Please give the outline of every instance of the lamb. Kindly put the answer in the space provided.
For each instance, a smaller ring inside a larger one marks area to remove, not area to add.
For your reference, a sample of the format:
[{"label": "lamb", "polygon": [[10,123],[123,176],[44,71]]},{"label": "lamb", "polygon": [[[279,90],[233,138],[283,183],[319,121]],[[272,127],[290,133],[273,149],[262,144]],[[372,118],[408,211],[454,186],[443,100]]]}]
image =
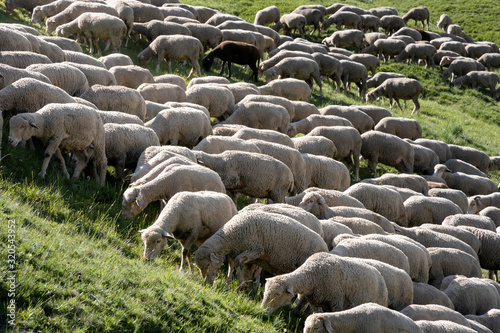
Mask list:
[{"label": "lamb", "polygon": [[338,12],[332,15],[327,19],[323,21],[321,26],[321,30],[326,30],[333,24],[335,24],[337,30],[341,30],[342,25],[346,28],[356,29],[360,29],[363,21],[360,15],[355,13],[351,12],[344,11],[346,12]]},{"label": "lamb", "polygon": [[414,108],[411,113],[412,115],[416,112],[420,115],[420,105],[418,99],[423,92],[423,88],[417,80],[408,78],[395,78],[391,79],[388,79],[379,86],[367,94],[367,100],[372,101],[381,96],[389,98],[389,101],[392,109],[392,100],[394,99],[402,113],[403,111],[399,102],[399,99],[408,100],[412,100],[414,104]]},{"label": "lamb", "polygon": [[146,107],[144,99],[139,92],[134,89],[121,86],[110,86],[94,85],[81,95],[80,97],[96,105],[100,110],[119,111],[137,116],[144,121],[146,112]]},{"label": "lamb", "polygon": [[192,268],[191,255],[191,246],[194,244],[201,244],[210,237],[237,213],[236,207],[232,201],[226,194],[208,191],[201,191],[197,192],[180,192],[176,194],[171,198],[154,223],[147,228],[139,231],[145,246],[144,253],[144,257],[152,261],[161,251],[167,243],[168,238],[173,238],[178,240],[182,247],[182,257],[180,269],[185,270],[187,261]]},{"label": "lamb", "polygon": [[418,282],[427,283],[429,276],[429,270],[432,264],[430,255],[425,247],[419,243],[407,237],[399,235],[368,234],[362,237],[364,239],[368,239],[380,241],[391,245],[401,250],[408,258],[410,271],[409,276],[413,281]]},{"label": "lamb", "polygon": [[158,36],[165,35],[179,35],[192,36],[190,29],[184,25],[172,22],[166,22],[162,20],[151,20],[143,23],[137,22],[133,23],[133,31],[138,34],[145,36],[149,42],[154,41]]},{"label": "lamb", "polygon": [[225,114],[233,113],[235,106],[234,96],[230,89],[221,85],[207,84],[196,84],[186,90],[186,98],[187,102],[201,105],[208,109],[210,113],[210,117],[220,118]]},{"label": "lamb", "polygon": [[497,333],[499,332],[500,316],[500,310],[496,309],[492,309],[481,315],[468,315],[464,316],[469,320],[474,321],[483,325],[490,329],[493,333]]},{"label": "lamb", "polygon": [[497,290],[493,286],[479,278],[469,278],[461,276],[448,276],[443,283],[443,284],[447,283],[444,288],[441,288],[448,296],[455,306],[455,310],[464,315],[470,314],[475,315],[481,315],[493,308],[498,308],[498,301],[500,300],[500,296]]},{"label": "lamb", "polygon": [[437,304],[454,310],[454,306],[449,297],[437,288],[427,283],[423,283],[413,282],[414,296],[414,301],[413,299],[414,304],[424,305],[433,304]]},{"label": "lamb", "polygon": [[407,24],[410,19],[416,20],[415,21],[415,26],[417,26],[417,21],[421,21],[422,23],[422,29],[425,29],[425,21],[427,21],[427,29],[429,29],[429,19],[430,15],[429,11],[427,7],[416,7],[411,9],[402,17],[402,18],[405,24]]},{"label": "lamb", "polygon": [[181,107],[182,108],[167,109],[159,112],[157,116],[144,125],[155,131],[159,139],[160,144],[179,145],[185,146],[191,148],[197,144],[204,138],[213,133],[212,132],[210,120],[204,112],[193,108]]},{"label": "lamb", "polygon": [[218,28],[209,24],[195,23],[188,22],[183,24],[191,32],[192,36],[198,38],[204,47],[205,51],[209,48],[214,48],[222,42],[223,38],[221,30]]},{"label": "lamb", "polygon": [[163,199],[167,201],[174,195],[179,192],[186,191],[194,192],[201,191],[213,191],[221,193],[225,193],[225,189],[220,177],[217,173],[207,168],[192,163],[187,165],[172,164],[153,179],[145,182],[133,183],[123,192],[122,213],[125,217],[130,219],[134,217],[147,207],[147,205],[151,202]]},{"label": "lamb", "polygon": [[136,89],[143,97],[146,100],[158,103],[175,102],[186,102],[186,95],[185,90],[178,86],[173,84],[165,83],[143,83]]},{"label": "lamb", "polygon": [[426,68],[430,67],[434,67],[434,57],[437,51],[435,47],[431,45],[427,44],[408,44],[405,48],[395,59],[396,62],[400,62],[405,60],[409,60],[410,62],[415,64],[422,59],[426,64]]},{"label": "lamb", "polygon": [[202,56],[204,51],[203,46],[197,38],[191,36],[177,35],[163,35],[157,37],[149,46],[138,54],[139,63],[143,66],[147,64],[152,56],[157,55],[157,62],[156,71],[159,71],[160,64],[163,59],[167,62],[169,69],[169,73],[171,73],[171,60],[189,60],[192,66],[192,68],[188,76],[189,79],[195,70],[199,78],[201,75],[198,59]]},{"label": "lamb", "polygon": [[447,199],[438,197],[425,197],[427,196],[419,197],[415,196],[408,199],[404,202],[404,208],[405,208],[408,220],[408,224],[410,227],[417,226],[427,223],[441,224],[449,215],[459,214],[463,213],[459,206]]},{"label": "lamb", "polygon": [[[293,190],[293,175],[289,168],[283,163],[267,155],[254,153],[233,151],[226,151],[220,154],[209,155],[200,151],[195,151],[199,163],[215,171],[220,175],[227,190],[233,192],[233,200],[236,196],[236,193],[241,193],[251,197],[260,198],[269,198],[275,203],[283,203],[286,195]],[[267,173],[270,177],[261,177],[262,170],[274,170],[273,173]]]},{"label": "lamb", "polygon": [[264,293],[264,297],[261,305],[272,311],[290,302],[296,293],[303,297],[314,307],[321,307],[324,312],[339,311],[368,302],[374,302],[383,306],[387,305],[387,288],[384,280],[378,270],[363,262],[354,258],[347,258],[327,253],[314,253],[302,265],[292,272],[267,279]]},{"label": "lamb", "polygon": [[[482,274],[481,268],[478,260],[463,251],[457,249],[441,247],[429,247],[427,249],[431,257],[432,263],[429,274],[429,284],[439,288],[442,286],[443,280],[447,276],[456,274],[468,277],[476,277],[480,278]],[[457,304],[452,300],[456,309]],[[449,298],[451,296],[447,293],[446,293]],[[445,291],[442,287],[441,291]]]},{"label": "lamb", "polygon": [[402,52],[406,48],[406,43],[401,40],[395,39],[378,39],[372,44],[361,51],[363,53],[373,53],[377,54],[379,59],[383,59],[384,63],[392,57],[394,58]]},{"label": "lamb", "polygon": [[49,78],[52,84],[64,90],[71,96],[79,96],[89,88],[88,81],[83,72],[72,66],[65,64],[59,63],[57,64],[36,64],[28,66],[26,70],[40,73]]},{"label": "lamb", "polygon": [[374,126],[374,122],[372,118],[365,113],[360,110],[355,106],[347,106],[333,105],[329,105],[319,110],[321,115],[328,116],[336,116],[341,117],[347,119],[351,123],[353,127],[357,129],[360,134],[372,130]]},{"label": "lamb", "polygon": [[[116,79],[112,73],[108,70],[103,67],[85,64],[72,62],[67,62],[63,64],[67,64],[77,68],[84,73],[87,78],[88,83],[89,87],[96,85],[108,86],[112,86],[117,85]],[[103,65],[99,61],[99,64]]]},{"label": "lamb", "polygon": [[359,183],[352,186],[344,192],[349,195],[361,201],[366,208],[380,214],[388,219],[397,223],[403,226],[407,226],[407,220],[406,213],[401,196],[399,193],[393,190],[379,186],[367,183]]},{"label": "lamb", "polygon": [[40,54],[32,52],[26,51],[0,51],[0,63],[21,69],[24,69],[30,65],[35,64],[41,63],[46,64],[53,63],[47,56]]},{"label": "lamb", "polygon": [[238,138],[246,140],[253,139],[260,139],[266,141],[278,143],[289,147],[294,148],[294,145],[291,139],[286,135],[273,130],[265,130],[249,128],[242,126],[244,127],[239,129],[231,136]]},{"label": "lamb", "polygon": [[449,308],[445,306],[435,304],[421,305],[416,304],[412,304],[401,310],[400,312],[414,321],[426,320],[431,321],[443,320],[447,320],[463,326],[470,327],[468,320],[460,313]]},{"label": "lamb", "polygon": [[379,162],[395,167],[400,172],[413,174],[414,155],[414,151],[410,144],[401,139],[397,136],[376,131],[369,131],[361,135],[362,139],[361,154],[364,158],[368,160],[373,169],[374,177],[377,177],[377,172],[376,167]]},{"label": "lamb", "polygon": [[324,137],[320,136],[305,136],[301,137],[293,138],[292,139],[294,146],[299,152],[304,153],[323,156],[332,158],[336,153],[337,149],[332,141]]},{"label": "lamb", "polygon": [[355,29],[347,29],[345,30],[340,30],[333,33],[330,37],[323,39],[322,43],[327,46],[332,45],[336,47],[344,47],[342,48],[353,47],[360,51],[362,50],[364,34],[362,31]]},{"label": "lamb", "polygon": [[[61,151],[63,148],[71,150],[82,150],[92,145],[94,150],[96,165],[99,171],[99,177],[98,181],[102,187],[105,181],[107,162],[105,154],[104,130],[101,119],[95,109],[74,103],[62,104],[53,103],[45,106],[36,112],[32,113],[21,113],[12,117],[10,121],[9,144],[14,147],[18,145],[21,140],[25,141],[34,136],[39,138],[47,144],[45,151],[45,156],[40,174],[41,178],[45,178],[47,168],[52,156],[55,155],[61,163],[64,175],[69,179],[69,177]],[[75,170],[73,177],[77,178],[80,174]]]},{"label": "lamb", "polygon": [[[250,210],[237,214],[220,229],[200,246],[195,252],[195,261],[200,270],[203,277],[209,282],[213,282],[217,269],[221,266],[223,257],[228,253],[235,262],[249,269],[253,263],[271,273],[280,274],[290,272],[305,262],[308,257],[317,252],[327,252],[327,247],[320,235],[291,218],[281,215],[259,211]],[[283,243],[293,242],[295,245],[293,249],[284,251]]]},{"label": "lamb", "polygon": [[373,303],[366,303],[348,310],[332,313],[316,313],[308,316],[305,323],[304,330],[305,333],[318,332],[372,332],[376,333],[391,332],[403,332],[414,333],[421,332],[420,328],[411,320],[398,312]]},{"label": "lamb", "polygon": [[299,121],[295,122],[289,124],[287,133],[291,138],[295,137],[298,133],[306,134],[310,133],[314,128],[321,126],[348,126],[353,127],[350,121],[342,117],[335,115],[323,115],[313,114]]},{"label": "lamb", "polygon": [[437,164],[434,169],[434,176],[440,177],[446,181],[447,185],[451,188],[460,190],[464,192],[467,196],[471,196],[485,194],[489,194],[497,191],[496,185],[488,178],[483,177],[479,176],[471,175],[459,172],[452,173],[450,169],[445,165],[441,164]]},{"label": "lamb", "polygon": [[490,88],[490,96],[495,97],[495,90],[496,85],[500,82],[500,77],[496,73],[481,71],[471,71],[463,76],[459,77],[454,81],[454,85],[459,88],[463,86],[467,86],[475,89],[479,87],[486,88]]},{"label": "lamb", "polygon": [[274,6],[270,6],[260,10],[255,14],[254,25],[261,25],[265,26],[269,24],[273,24],[279,21],[280,19],[280,11],[278,7]]},{"label": "lamb", "polygon": [[97,41],[99,39],[104,40],[108,40],[108,44],[104,50],[105,51],[109,48],[109,41],[113,48],[113,52],[119,52],[120,50],[122,39],[127,35],[127,28],[124,22],[119,18],[115,16],[103,13],[83,13],[72,21],[58,26],[55,31],[57,36],[67,37],[76,34],[77,38],[81,34],[89,40],[90,48],[90,54],[94,53],[94,43],[100,55],[102,52]]},{"label": "lamb", "polygon": [[364,99],[367,91],[366,82],[367,82],[368,74],[367,70],[365,66],[359,63],[353,61],[347,60],[339,60],[342,65],[343,69],[341,77],[344,87],[344,92],[347,93],[348,83],[353,82],[358,86],[358,96]]},{"label": "lamb", "polygon": [[491,206],[500,208],[500,194],[495,192],[487,195],[481,195],[470,197],[468,199],[468,204],[467,213],[472,214],[476,214],[482,211],[485,207],[489,207]]},{"label": "lamb", "polygon": [[453,60],[449,66],[442,74],[445,79],[449,78],[451,75],[450,82],[453,82],[455,77],[459,77],[463,76],[469,72],[474,71],[480,71],[484,70],[484,66],[480,63],[472,59],[464,58],[460,58]]},{"label": "lamb", "polygon": [[312,92],[308,84],[303,81],[292,78],[285,78],[287,79],[275,80],[270,82],[264,85],[259,87],[260,94],[265,95],[272,95],[279,96],[295,101],[309,101]]},{"label": "lamb", "polygon": [[396,15],[386,15],[382,17],[381,18],[381,23],[380,27],[385,31],[386,35],[390,35],[396,31],[397,31],[406,25],[405,21],[400,17]]},{"label": "lamb", "polygon": [[462,191],[451,189],[433,188],[429,190],[428,195],[432,197],[438,197],[445,198],[451,201],[457,205],[462,211],[462,213],[467,213],[468,203],[467,197]]},{"label": "lamb", "polygon": [[282,106],[266,102],[249,102],[241,105],[224,121],[220,124],[239,124],[254,128],[275,130],[282,133],[286,133],[289,123],[290,117],[288,111]]}]

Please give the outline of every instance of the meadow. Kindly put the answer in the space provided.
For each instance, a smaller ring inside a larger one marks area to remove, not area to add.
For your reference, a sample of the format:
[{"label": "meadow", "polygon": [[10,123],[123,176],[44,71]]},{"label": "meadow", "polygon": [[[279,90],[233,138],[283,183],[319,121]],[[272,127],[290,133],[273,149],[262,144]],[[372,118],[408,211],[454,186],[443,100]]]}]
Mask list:
[{"label": "meadow", "polygon": [[[222,269],[214,285],[205,285],[196,269],[191,273],[179,273],[180,246],[172,242],[152,264],[142,260],[143,245],[137,231],[152,224],[158,214],[159,205],[153,205],[132,221],[121,216],[121,190],[116,190],[112,167],[106,186],[102,187],[87,179],[65,180],[55,162],[49,167],[46,179],[40,179],[38,175],[43,157],[43,148],[33,151],[7,146],[8,118],[5,114],[0,167],[0,324],[0,331],[39,332],[301,332],[305,316],[293,317],[287,307],[270,315],[259,306],[263,290],[250,294],[239,291],[235,279],[230,286],[225,283]],[[486,90],[458,89],[442,78],[439,66],[432,69],[392,62],[380,65],[378,70],[399,72],[420,82],[425,89],[421,102],[421,116],[409,116],[413,105],[409,102],[403,113],[394,108],[393,115],[417,118],[423,129],[423,137],[481,149],[491,156],[500,154],[500,110],[498,101],[490,97]],[[476,40],[500,42],[500,29],[497,23],[500,9],[493,0],[464,0],[450,2],[365,0],[345,2],[366,9],[381,6],[391,6],[398,9],[400,16],[413,6],[427,6],[431,13],[431,31],[439,32],[436,23],[441,13],[446,13]],[[284,14],[305,3],[299,1],[191,0],[184,3],[215,8],[222,12],[237,15],[252,23],[258,9],[275,4]],[[364,104],[354,88],[346,94],[337,92],[326,82],[322,99],[316,86],[311,101],[320,108],[330,104]],[[6,15],[4,0],[0,0],[0,22],[29,24],[29,13],[20,9]],[[135,61],[137,54],[148,45],[144,40],[130,42],[128,49],[121,50]],[[15,238],[15,268],[11,268],[7,259],[9,231]],[[232,82],[245,80],[249,75],[248,70],[234,65]],[[10,326],[7,305],[15,299],[15,326]],[[173,73],[186,78],[190,68],[176,63]],[[160,73],[155,71],[156,61],[152,60],[146,67],[155,75],[166,73],[168,67],[163,62]],[[15,297],[9,296],[7,278],[16,278]],[[362,163],[361,178],[372,177],[372,172]],[[490,174],[496,184],[500,181],[500,172]],[[219,68],[215,65],[207,75],[218,75]],[[322,0],[314,2],[326,6],[332,4]],[[375,103],[389,108],[388,101]],[[393,170],[380,165],[381,172]],[[260,78],[258,85],[265,84],[264,79]],[[240,201],[239,208],[249,202]],[[321,42],[315,35],[311,40]]]}]

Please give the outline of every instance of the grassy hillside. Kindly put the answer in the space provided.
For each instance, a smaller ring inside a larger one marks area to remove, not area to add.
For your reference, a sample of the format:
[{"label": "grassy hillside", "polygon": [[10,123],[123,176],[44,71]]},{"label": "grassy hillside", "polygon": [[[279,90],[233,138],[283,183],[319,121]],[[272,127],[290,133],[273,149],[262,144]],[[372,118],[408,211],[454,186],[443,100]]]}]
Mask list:
[{"label": "grassy hillside", "polygon": [[[259,307],[262,291],[250,295],[240,292],[235,281],[229,286],[225,284],[222,270],[214,287],[204,284],[196,270],[191,274],[178,272],[181,248],[174,242],[151,265],[142,261],[143,246],[137,231],[151,224],[158,214],[158,206],[153,205],[132,222],[121,217],[121,192],[115,189],[113,176],[108,177],[108,184],[102,188],[84,178],[69,181],[62,178],[57,163],[51,164],[45,181],[37,177],[43,157],[43,149],[33,151],[10,147],[6,144],[8,133],[8,114],[5,117],[0,174],[0,265],[1,271],[0,290],[8,290],[7,278],[16,277],[15,298],[0,292],[0,331],[8,328],[7,305],[14,298],[17,331],[114,332],[301,332],[304,317],[292,318],[287,308],[270,316]],[[483,90],[458,90],[443,79],[439,70],[392,63],[381,65],[379,71],[396,71],[419,80],[425,88],[420,117],[412,116],[422,124],[424,137],[478,148],[492,155],[500,155],[500,105]],[[448,4],[429,1],[368,1],[346,1],[366,9],[383,5],[396,6],[401,15],[415,5],[425,5],[430,9],[432,19],[431,30],[438,31],[435,25],[441,13],[447,13],[475,39],[500,42],[500,33],[496,18],[500,12],[496,2],[475,0],[453,2]],[[205,1],[193,0],[186,3],[211,7],[240,16],[251,22],[257,10],[275,3],[285,14],[304,2],[297,1]],[[311,101],[320,107],[330,104],[361,104],[355,89],[346,94],[336,93],[327,82],[324,88],[325,98],[319,98],[317,86]],[[8,16],[5,12],[4,1],[0,0],[0,22],[28,23],[30,18],[26,12],[17,10]],[[121,50],[135,60],[137,53],[147,46],[146,41],[131,42],[128,49]],[[15,236],[15,268],[8,260],[9,232]],[[250,75],[247,70],[235,65],[233,81],[242,80]],[[155,71],[156,61],[152,60],[147,67],[156,75],[167,72],[167,64],[162,64],[160,73]],[[190,68],[176,65],[174,73],[186,77]],[[396,108],[393,115],[409,117],[412,106],[410,101],[402,115]],[[372,177],[371,171],[363,164],[361,178]],[[500,174],[496,173],[491,176],[496,183],[500,180]],[[218,69],[214,67],[210,75],[218,75]],[[388,108],[388,102],[376,102]],[[331,3],[316,1],[326,6]],[[258,84],[265,84],[262,77]],[[380,167],[384,172],[390,168]]]}]

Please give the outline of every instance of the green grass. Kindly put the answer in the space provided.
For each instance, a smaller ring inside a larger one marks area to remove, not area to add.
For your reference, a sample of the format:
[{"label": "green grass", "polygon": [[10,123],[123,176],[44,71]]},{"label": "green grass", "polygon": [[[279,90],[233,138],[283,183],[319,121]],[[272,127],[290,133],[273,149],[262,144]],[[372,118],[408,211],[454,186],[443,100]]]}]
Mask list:
[{"label": "green grass", "polygon": [[[152,205],[131,222],[121,216],[121,191],[116,190],[114,177],[109,175],[107,185],[102,188],[82,177],[78,180],[64,180],[56,163],[50,164],[45,181],[37,176],[43,157],[43,148],[33,151],[7,146],[9,115],[5,115],[0,172],[0,267],[1,271],[0,290],[7,290],[8,264],[7,260],[8,220],[15,220],[17,286],[16,291],[16,331],[112,332],[301,332],[305,316],[293,318],[287,308],[270,316],[259,306],[263,290],[250,295],[240,292],[235,281],[230,285],[225,285],[222,269],[215,285],[209,286],[203,283],[198,273],[180,273],[177,269],[180,262],[180,246],[173,242],[151,265],[141,260],[143,248],[138,231],[152,223],[158,214],[158,205]],[[419,80],[425,89],[420,117],[409,115],[413,105],[409,102],[403,113],[394,108],[393,115],[416,118],[422,126],[424,137],[477,148],[491,155],[500,155],[500,105],[483,90],[457,89],[443,79],[439,70],[390,62],[381,66],[378,71],[394,71]],[[431,30],[438,31],[435,24],[442,13],[447,13],[475,39],[500,42],[497,20],[500,10],[494,1],[478,0],[443,2],[401,0],[397,1],[346,1],[366,9],[386,5],[396,7],[401,15],[413,6],[426,5],[431,11]],[[285,14],[304,2],[296,1],[206,1],[192,0],[185,3],[216,8],[223,12],[238,15],[252,23],[257,10],[275,3]],[[320,107],[330,104],[363,104],[354,88],[346,94],[335,92],[327,82],[324,88],[325,98],[320,98],[317,86],[311,101]],[[0,22],[29,23],[29,14],[18,10],[7,16],[3,0],[0,4]],[[121,50],[136,62],[136,55],[148,45],[142,40],[129,42],[129,48]],[[7,328],[6,318],[8,295],[0,292],[0,332]],[[239,66],[233,66],[233,82],[248,78],[250,71]],[[190,67],[174,64],[174,74],[187,77]],[[166,73],[168,67],[163,62],[160,73],[155,71],[156,61],[152,60],[147,67],[155,75]],[[360,173],[361,178],[371,177],[372,173],[363,161]],[[379,165],[381,173],[392,171],[389,167]],[[494,182],[500,181],[500,173],[492,173]],[[219,68],[215,67],[207,75],[218,75]],[[332,3],[323,0],[315,2],[327,6]],[[375,103],[388,108],[388,101]],[[238,207],[246,205],[249,201],[241,200]],[[260,78],[258,85],[266,83]],[[311,40],[321,41],[315,36]]]}]

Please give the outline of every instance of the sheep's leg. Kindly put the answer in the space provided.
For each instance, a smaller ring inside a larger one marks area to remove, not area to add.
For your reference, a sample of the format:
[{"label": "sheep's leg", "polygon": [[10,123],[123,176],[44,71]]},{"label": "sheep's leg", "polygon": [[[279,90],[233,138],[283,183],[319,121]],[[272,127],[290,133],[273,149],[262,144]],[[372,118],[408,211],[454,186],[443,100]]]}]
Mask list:
[{"label": "sheep's leg", "polygon": [[231,64],[231,61],[227,61],[228,67],[228,78],[230,78],[232,74],[231,71],[231,66],[232,68]]},{"label": "sheep's leg", "polygon": [[[109,48],[111,44],[111,40],[109,38],[107,41],[104,49],[103,52],[106,52]],[[115,50],[115,48],[112,49]]]},{"label": "sheep's leg", "polygon": [[226,279],[226,283],[229,284],[231,283],[232,276],[234,271],[235,264],[233,259],[231,258],[233,257],[228,256],[228,273]]},{"label": "sheep's leg", "polygon": [[188,263],[190,271],[193,271],[193,266],[191,258],[191,249],[190,251],[191,246],[194,242],[191,240],[186,240],[182,246],[182,256],[181,260],[180,271],[185,271],[186,269],[186,262]]},{"label": "sheep's leg", "polygon": [[67,179],[70,179],[70,176],[68,172],[66,167],[64,158],[62,155],[60,148],[58,148],[55,153],[56,158],[58,158],[61,164],[62,170],[64,174]]},{"label": "sheep's leg", "polygon": [[235,259],[236,262],[239,262],[239,264],[247,264],[254,260],[258,259],[263,256],[265,255],[265,251],[262,247],[257,245],[256,243],[255,248],[246,250],[239,254]]},{"label": "sheep's leg", "polygon": [[102,54],[102,51],[99,46],[98,42],[98,38],[95,38],[94,41],[96,47],[98,52],[98,54]]},{"label": "sheep's leg", "polygon": [[411,114],[413,115],[416,111],[419,116],[420,114],[420,105],[418,100],[418,96],[413,98],[414,108]]},{"label": "sheep's leg", "polygon": [[42,163],[42,168],[39,174],[42,178],[45,178],[47,168],[50,161],[52,157],[57,150],[60,144],[64,138],[56,138],[52,140],[51,140],[48,145],[45,151],[45,157]]},{"label": "sheep's leg", "polygon": [[171,64],[171,60],[169,59],[167,60],[168,68],[169,73],[172,73]]},{"label": "sheep's leg", "polygon": [[221,70],[219,74],[221,76],[223,76],[224,67],[226,62],[225,59],[223,62],[222,60]]},{"label": "sheep's leg", "polygon": [[370,161],[372,165],[374,176],[375,179],[377,176],[377,169],[378,159],[378,155],[374,155],[370,160]]},{"label": "sheep's leg", "polygon": [[359,168],[360,152],[355,152],[353,155],[355,166],[355,181],[358,181],[359,179]]},{"label": "sheep's leg", "polygon": [[192,69],[191,72],[193,72],[193,69],[196,70],[196,73],[198,77],[201,77],[201,73],[200,66],[197,60],[198,59],[194,59],[190,60],[190,61],[192,65]]},{"label": "sheep's leg", "polygon": [[396,103],[400,109],[403,114],[403,110],[401,106],[398,98],[396,98],[394,99]]}]

